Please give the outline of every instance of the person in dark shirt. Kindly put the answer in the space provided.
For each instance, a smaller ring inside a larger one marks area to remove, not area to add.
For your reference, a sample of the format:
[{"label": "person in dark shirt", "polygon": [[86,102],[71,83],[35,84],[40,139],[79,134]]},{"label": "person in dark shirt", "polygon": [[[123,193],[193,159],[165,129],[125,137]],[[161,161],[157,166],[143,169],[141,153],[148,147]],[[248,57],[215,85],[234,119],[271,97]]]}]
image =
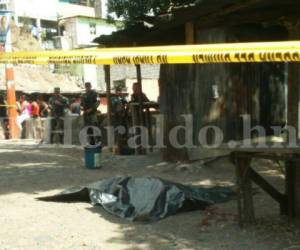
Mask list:
[{"label": "person in dark shirt", "polygon": [[0,124],[3,130],[4,136],[5,139],[9,139],[9,134],[8,123],[7,108],[5,99],[3,95],[0,95]]},{"label": "person in dark shirt", "polygon": [[83,111],[84,122],[85,126],[97,126],[98,122],[97,121],[97,116],[96,116],[98,105],[99,107],[98,94],[93,90],[90,82],[86,82],[85,85],[86,93],[82,95],[81,100],[81,104]]},{"label": "person in dark shirt", "polygon": [[[98,94],[93,90],[90,82],[86,82],[85,85],[86,93],[83,94],[81,98],[81,106],[83,111],[84,125],[85,127],[89,126],[93,126],[97,127],[98,125],[97,113],[97,109],[99,105]],[[95,145],[99,142],[100,138],[91,136],[93,134],[93,130],[90,128],[86,131],[89,136],[89,144],[91,145]]]},{"label": "person in dark shirt", "polygon": [[60,143],[63,143],[63,134],[64,124],[63,117],[64,117],[66,113],[66,109],[67,109],[69,104],[68,99],[60,94],[60,88],[55,88],[54,91],[54,95],[50,98],[49,102],[49,106],[51,111],[51,130],[50,143],[54,143],[54,136],[56,132],[58,134],[60,139]]},{"label": "person in dark shirt", "polygon": [[[130,103],[132,104],[131,107],[131,112],[135,113],[137,120],[141,122],[141,124],[145,124],[145,114],[143,111],[143,104],[142,107],[142,117],[139,111],[140,104],[139,106],[140,100],[142,103],[149,102],[149,100],[148,98],[142,91],[140,86],[137,82],[133,84],[133,89],[132,87],[133,93],[131,96],[131,100]],[[141,97],[141,100],[140,99]]]},{"label": "person in dark shirt", "polygon": [[69,104],[69,102],[67,98],[60,94],[60,88],[55,88],[54,91],[54,95],[50,98],[49,102],[49,106],[51,111],[51,116],[57,118],[64,117],[66,113],[66,110]]},{"label": "person in dark shirt", "polygon": [[81,106],[80,101],[81,103],[80,97],[77,97],[73,99],[70,106],[70,110],[72,114],[80,115],[81,113]]},{"label": "person in dark shirt", "polygon": [[5,100],[3,95],[0,95],[0,117],[3,118],[7,118],[7,109]]},{"label": "person in dark shirt", "polygon": [[149,102],[149,100],[147,96],[143,93],[142,94],[141,89],[138,83],[137,82],[133,84],[133,94],[131,96],[131,102],[136,102],[137,104],[140,100],[140,95],[142,99],[141,101],[144,102]]}]

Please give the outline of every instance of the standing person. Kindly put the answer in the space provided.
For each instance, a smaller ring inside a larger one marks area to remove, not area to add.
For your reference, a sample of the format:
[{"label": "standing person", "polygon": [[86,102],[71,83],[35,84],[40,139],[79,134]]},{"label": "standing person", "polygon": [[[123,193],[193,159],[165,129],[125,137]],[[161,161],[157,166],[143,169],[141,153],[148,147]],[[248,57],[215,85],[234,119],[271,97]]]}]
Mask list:
[{"label": "standing person", "polygon": [[140,87],[138,83],[136,81],[133,85],[132,90],[133,90],[133,94],[131,96],[131,102],[135,102],[137,103],[139,102],[140,94],[142,98],[142,102],[149,102],[149,100],[147,96],[142,92]]},{"label": "standing person", "polygon": [[47,119],[50,112],[49,107],[46,101],[44,101],[44,99],[42,95],[39,95],[37,99],[37,102],[39,106],[39,115],[40,119],[41,135],[41,142],[39,143],[42,143],[46,140],[45,129],[47,133],[48,131],[49,133],[49,128],[48,119]]},{"label": "standing person", "polygon": [[39,106],[40,114],[39,114],[41,118],[47,118],[49,114],[50,110],[49,111],[49,107],[47,103],[48,102],[45,102],[42,96],[39,96],[37,100],[37,102]]},{"label": "standing person", "polygon": [[[149,102],[149,100],[147,96],[142,92],[140,85],[136,82],[137,83],[134,83],[132,88],[133,92],[133,93],[131,96],[131,98],[130,103],[134,103],[135,105],[133,106],[131,111],[136,113],[136,116],[138,120],[142,121],[142,124],[145,124],[145,116],[143,111],[142,116],[143,117],[139,117],[142,115],[139,113],[139,109],[140,105],[139,106],[140,98],[141,98],[142,105],[144,102]],[[143,109],[143,105],[142,106],[142,111]]]},{"label": "standing person", "polygon": [[80,97],[76,97],[76,98],[72,100],[70,107],[70,110],[72,114],[80,115],[81,113],[81,101]]},{"label": "standing person", "polygon": [[[144,136],[142,130],[139,126],[143,126],[146,125],[146,121],[147,115],[144,111],[144,103],[149,101],[148,97],[142,92],[141,86],[138,82],[134,82],[132,90],[133,90],[133,94],[131,96],[131,110],[132,116],[133,126],[138,126],[135,131],[136,135],[143,136]],[[145,149],[142,147],[140,147],[136,149],[138,153],[142,153],[141,154],[145,153]],[[141,139],[139,139],[138,143],[141,144]],[[149,132],[149,126],[148,129],[148,134]]]},{"label": "standing person", "polygon": [[52,97],[51,97],[49,101],[49,105],[51,112],[51,124],[50,139],[50,143],[51,143],[55,142],[53,141],[55,133],[59,134],[60,139],[60,143],[63,143],[63,135],[64,123],[63,119],[66,113],[66,109],[67,109],[69,103],[67,98],[60,94],[60,88],[54,88],[54,93]]},{"label": "standing person", "polygon": [[[93,90],[90,82],[86,82],[85,85],[86,93],[82,95],[81,100],[81,104],[83,111],[84,125],[87,126],[96,126],[98,125],[97,114],[96,116],[98,106],[99,106],[98,94]],[[93,145],[96,143],[96,138],[90,138],[90,144]],[[93,133],[92,132],[90,128],[88,131],[87,131],[89,135]]]},{"label": "standing person", "polygon": [[42,139],[41,130],[40,110],[39,103],[38,105],[37,98],[35,97],[32,98],[31,108],[32,126],[33,134],[33,138],[36,139]]},{"label": "standing person", "polygon": [[[116,128],[121,125],[126,130],[124,131],[128,131],[128,121],[127,104],[128,104],[122,93],[120,89],[116,89],[116,95],[111,97],[112,122],[113,127]],[[122,154],[124,154],[127,149],[128,133],[119,133],[116,129],[114,134],[115,136],[115,148],[114,146],[115,153]]]},{"label": "standing person", "polygon": [[27,103],[27,109],[30,117],[32,117],[32,102],[31,104],[32,101],[30,97],[26,97]]},{"label": "standing person", "polygon": [[5,99],[3,95],[0,95],[0,123],[3,130],[4,135],[3,133],[5,139],[9,139],[9,134],[8,123],[7,108]]},{"label": "standing person", "polygon": [[17,103],[17,109],[19,114],[17,118],[17,124],[20,130],[21,134],[21,138],[25,138],[26,136],[26,132],[24,128],[24,125],[26,120],[30,119],[31,107],[31,106],[27,100],[27,97],[23,94],[19,97],[19,101]]}]

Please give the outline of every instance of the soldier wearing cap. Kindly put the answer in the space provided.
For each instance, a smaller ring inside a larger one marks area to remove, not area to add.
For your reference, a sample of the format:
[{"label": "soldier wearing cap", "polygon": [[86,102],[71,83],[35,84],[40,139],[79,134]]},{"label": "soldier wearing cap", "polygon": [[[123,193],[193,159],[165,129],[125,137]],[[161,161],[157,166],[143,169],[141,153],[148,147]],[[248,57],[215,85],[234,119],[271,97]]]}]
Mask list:
[{"label": "soldier wearing cap", "polygon": [[[90,82],[86,82],[85,85],[86,93],[83,94],[81,98],[81,104],[83,111],[84,124],[86,127],[89,126],[98,126],[97,113],[97,109],[99,105],[99,103],[98,94],[93,90]],[[97,137],[89,136],[90,140],[90,144],[93,145],[97,143],[95,142],[101,139],[99,138],[95,138]],[[90,127],[87,131],[90,136],[92,132],[91,128]]]},{"label": "soldier wearing cap", "polygon": [[[63,131],[64,127],[64,123],[63,118],[64,117],[66,113],[66,109],[68,108],[69,102],[67,98],[60,94],[60,88],[54,88],[54,93],[52,97],[51,97],[49,101],[49,105],[51,112],[51,130],[50,143],[53,143],[54,133],[52,132],[57,131]],[[63,132],[59,132],[60,141],[62,144],[63,140]]]},{"label": "soldier wearing cap", "polygon": [[98,106],[99,106],[98,94],[93,90],[90,82],[86,82],[85,85],[86,93],[82,95],[81,99],[81,103],[83,111],[83,114],[85,126],[97,126],[98,122],[97,121],[97,117],[96,115]]}]

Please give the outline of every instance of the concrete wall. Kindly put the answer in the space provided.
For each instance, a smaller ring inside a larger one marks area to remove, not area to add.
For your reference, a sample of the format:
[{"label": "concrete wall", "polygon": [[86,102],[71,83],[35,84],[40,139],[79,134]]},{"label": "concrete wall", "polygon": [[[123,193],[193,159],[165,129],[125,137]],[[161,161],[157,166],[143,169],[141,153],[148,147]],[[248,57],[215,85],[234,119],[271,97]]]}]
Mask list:
[{"label": "concrete wall", "polygon": [[[84,17],[72,17],[74,18],[69,18],[62,21],[63,25],[65,29],[65,35],[72,37],[73,43],[73,47],[76,48],[89,45],[95,45],[95,44],[91,42],[97,37],[101,35],[108,35],[117,30],[118,28],[117,26],[113,24],[107,23],[107,21],[103,19],[99,19]],[[91,25],[95,25],[95,33],[92,33]]]},{"label": "concrete wall", "polygon": [[[76,18],[76,26],[77,40],[77,44],[78,46],[83,45],[90,45],[94,44],[92,42],[93,40],[101,35],[109,35],[113,32],[117,30],[117,28],[115,25],[107,23],[106,20],[98,19],[94,19],[90,18],[80,17],[81,18]],[[91,25],[96,25],[95,34],[91,34]]]},{"label": "concrete wall", "polygon": [[57,20],[57,14],[58,0],[25,0],[27,1],[21,0],[13,0],[11,8],[15,15],[16,16],[28,17],[36,19],[52,20],[53,21]]},{"label": "concrete wall", "polygon": [[98,90],[97,73],[97,66],[93,65],[83,65],[84,77],[84,81],[87,82],[91,82],[92,84],[92,88]]},{"label": "concrete wall", "polygon": [[71,47],[70,49],[76,48],[78,45],[77,25],[77,21],[76,18],[71,18],[63,22],[64,30],[64,36],[69,38],[71,41]]},{"label": "concrete wall", "polygon": [[[63,3],[59,2],[57,6],[57,10],[60,16],[64,18],[79,15],[93,17],[95,17],[95,13],[94,8],[90,7],[72,4],[67,3]],[[41,0],[44,2],[47,2],[45,1]],[[54,0],[49,0],[52,1]]]}]

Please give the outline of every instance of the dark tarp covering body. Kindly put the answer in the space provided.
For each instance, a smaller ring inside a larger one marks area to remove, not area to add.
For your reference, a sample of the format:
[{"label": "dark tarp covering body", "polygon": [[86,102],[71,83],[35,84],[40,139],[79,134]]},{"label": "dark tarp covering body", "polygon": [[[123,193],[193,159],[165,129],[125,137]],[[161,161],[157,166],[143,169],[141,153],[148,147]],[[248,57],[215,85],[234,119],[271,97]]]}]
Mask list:
[{"label": "dark tarp covering body", "polygon": [[208,206],[213,204],[225,202],[231,199],[233,192],[231,189],[222,187],[208,188],[203,188],[191,186],[187,186],[180,184],[167,181],[158,178],[148,177],[113,177],[90,184],[85,187],[73,188],[66,190],[60,194],[50,197],[40,198],[40,200],[49,201],[88,201],[95,205],[101,205],[107,211],[113,215],[133,221],[152,221],[159,220],[168,216],[176,214],[177,212],[188,211],[199,209],[203,209]]}]

